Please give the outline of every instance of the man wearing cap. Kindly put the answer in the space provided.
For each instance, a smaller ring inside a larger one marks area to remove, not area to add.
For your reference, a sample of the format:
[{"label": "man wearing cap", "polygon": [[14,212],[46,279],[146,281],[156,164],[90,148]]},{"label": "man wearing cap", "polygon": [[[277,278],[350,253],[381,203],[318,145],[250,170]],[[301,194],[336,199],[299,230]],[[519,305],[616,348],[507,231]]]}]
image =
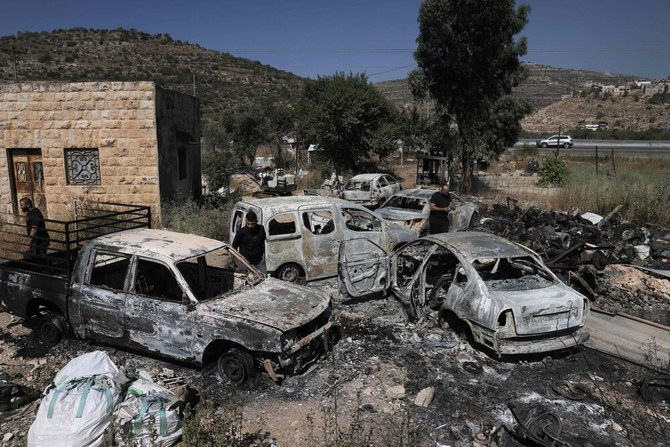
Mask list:
[{"label": "man wearing cap", "polygon": [[434,234],[448,232],[449,228],[449,212],[455,208],[454,204],[449,193],[449,188],[448,184],[443,184],[440,190],[433,194],[430,199],[430,213],[429,218],[430,234]]}]

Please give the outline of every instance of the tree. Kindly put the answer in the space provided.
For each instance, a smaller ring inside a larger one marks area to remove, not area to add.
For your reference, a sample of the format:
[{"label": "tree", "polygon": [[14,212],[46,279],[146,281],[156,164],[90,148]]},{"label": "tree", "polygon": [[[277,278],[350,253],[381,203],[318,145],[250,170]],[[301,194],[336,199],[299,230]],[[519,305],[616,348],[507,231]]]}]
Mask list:
[{"label": "tree", "polygon": [[250,103],[226,109],[222,111],[217,122],[211,123],[205,127],[204,136],[203,159],[203,171],[210,187],[214,190],[229,186],[231,175],[242,167],[251,165],[254,161],[257,149],[261,145],[266,144],[272,146],[275,150],[275,159],[279,167],[284,163],[281,151],[282,138],[293,130],[293,122],[290,108],[269,103],[262,104],[256,103]]},{"label": "tree", "polygon": [[[519,60],[526,52],[526,40],[522,37],[516,42],[513,37],[520,32],[526,24],[530,7],[525,4],[516,9],[514,0],[423,0],[419,15],[420,32],[417,39],[418,45],[414,55],[424,76],[427,89],[439,109],[453,118],[457,131],[455,144],[450,147],[452,154],[459,158],[465,189],[470,190],[474,163],[479,155],[500,151],[499,145],[492,152],[484,146],[488,143],[499,140],[495,137],[498,130],[490,127],[491,123],[504,121],[510,125],[509,118],[516,117],[520,119],[519,113],[528,110],[527,106],[514,101],[509,96],[513,88],[523,79],[526,73]],[[509,141],[518,125],[505,131],[505,137]],[[511,106],[515,109],[508,114],[503,108]]]},{"label": "tree", "polygon": [[255,158],[256,151],[259,145],[269,142],[272,138],[272,124],[267,112],[267,108],[257,103],[250,103],[226,109],[222,113],[219,120],[223,132],[230,137],[230,143],[234,156],[238,159],[241,166],[252,164]]},{"label": "tree", "polygon": [[233,148],[232,138],[219,123],[211,123],[204,128],[203,137],[202,170],[208,185],[211,191],[216,191],[223,187],[228,188],[230,184],[230,177],[240,166],[239,159]]},{"label": "tree", "polygon": [[308,144],[315,144],[322,148],[335,169],[339,172],[355,169],[357,162],[373,153],[383,159],[395,149],[399,132],[397,122],[398,112],[382,94],[370,84],[364,74],[350,74],[346,76],[342,73],[337,73],[331,76],[319,77],[315,80],[307,80],[301,98],[298,104],[299,138]]}]

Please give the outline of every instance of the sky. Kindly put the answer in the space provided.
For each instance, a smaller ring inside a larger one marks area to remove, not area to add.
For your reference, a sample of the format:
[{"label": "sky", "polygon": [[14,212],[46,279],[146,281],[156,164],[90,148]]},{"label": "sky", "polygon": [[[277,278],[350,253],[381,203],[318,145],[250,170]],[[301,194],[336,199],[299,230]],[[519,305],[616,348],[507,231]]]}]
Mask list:
[{"label": "sky", "polygon": [[[91,0],[4,0],[0,15],[0,35],[5,36],[24,31],[50,31],[60,28],[80,27],[102,29],[131,28],[151,34],[168,33],[173,38],[260,62],[308,78],[331,75],[337,72],[366,73],[371,82],[405,78],[416,65],[413,55],[419,30],[417,19],[421,0]],[[661,79],[670,76],[670,0],[606,0],[527,0],[522,2],[532,7],[528,23],[520,35],[528,39],[528,54],[521,60],[555,67],[634,75],[642,78]]]}]

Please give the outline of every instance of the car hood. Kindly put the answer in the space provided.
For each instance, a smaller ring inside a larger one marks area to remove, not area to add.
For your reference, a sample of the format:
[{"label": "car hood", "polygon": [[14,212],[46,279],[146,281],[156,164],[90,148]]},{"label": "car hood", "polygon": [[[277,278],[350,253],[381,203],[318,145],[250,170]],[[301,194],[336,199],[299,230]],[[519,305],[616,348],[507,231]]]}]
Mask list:
[{"label": "car hood", "polygon": [[576,327],[584,326],[584,317],[585,297],[563,284],[557,284],[546,288],[518,291],[489,291],[491,305],[487,306],[489,311],[482,322],[490,328],[495,328],[500,313],[507,310],[512,310],[518,335],[526,335],[550,333]]},{"label": "car hood", "polygon": [[424,219],[425,217],[421,211],[413,210],[407,210],[396,208],[382,208],[376,210],[378,214],[387,220],[392,221],[406,221],[418,219]]},{"label": "car hood", "polygon": [[303,325],[314,319],[328,308],[330,301],[329,296],[322,292],[269,277],[253,287],[246,287],[237,292],[206,303],[208,311],[215,315],[223,315],[252,321],[272,327],[284,332]]}]

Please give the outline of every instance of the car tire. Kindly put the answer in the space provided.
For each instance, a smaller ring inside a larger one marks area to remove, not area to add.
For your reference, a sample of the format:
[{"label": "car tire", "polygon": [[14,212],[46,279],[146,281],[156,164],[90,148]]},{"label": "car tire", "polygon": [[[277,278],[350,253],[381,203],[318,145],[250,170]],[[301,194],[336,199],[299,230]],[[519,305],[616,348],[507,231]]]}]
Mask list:
[{"label": "car tire", "polygon": [[564,148],[566,149],[570,147],[570,144],[568,143],[564,143],[563,145],[563,149]]},{"label": "car tire", "polygon": [[229,380],[232,383],[239,386],[246,384],[256,377],[257,372],[255,362],[253,358],[249,352],[243,349],[237,348],[233,348],[220,355],[217,364],[218,372],[221,378]]},{"label": "car tire", "polygon": [[54,312],[49,312],[42,317],[38,329],[38,337],[46,346],[56,346],[65,335],[67,330],[67,323],[65,319],[61,314]]},{"label": "car tire", "polygon": [[540,147],[543,148],[547,148],[547,143],[541,143]]},{"label": "car tire", "polygon": [[289,263],[282,266],[277,270],[276,275],[277,278],[288,282],[298,282],[302,275],[302,271],[299,265],[293,263]]}]

